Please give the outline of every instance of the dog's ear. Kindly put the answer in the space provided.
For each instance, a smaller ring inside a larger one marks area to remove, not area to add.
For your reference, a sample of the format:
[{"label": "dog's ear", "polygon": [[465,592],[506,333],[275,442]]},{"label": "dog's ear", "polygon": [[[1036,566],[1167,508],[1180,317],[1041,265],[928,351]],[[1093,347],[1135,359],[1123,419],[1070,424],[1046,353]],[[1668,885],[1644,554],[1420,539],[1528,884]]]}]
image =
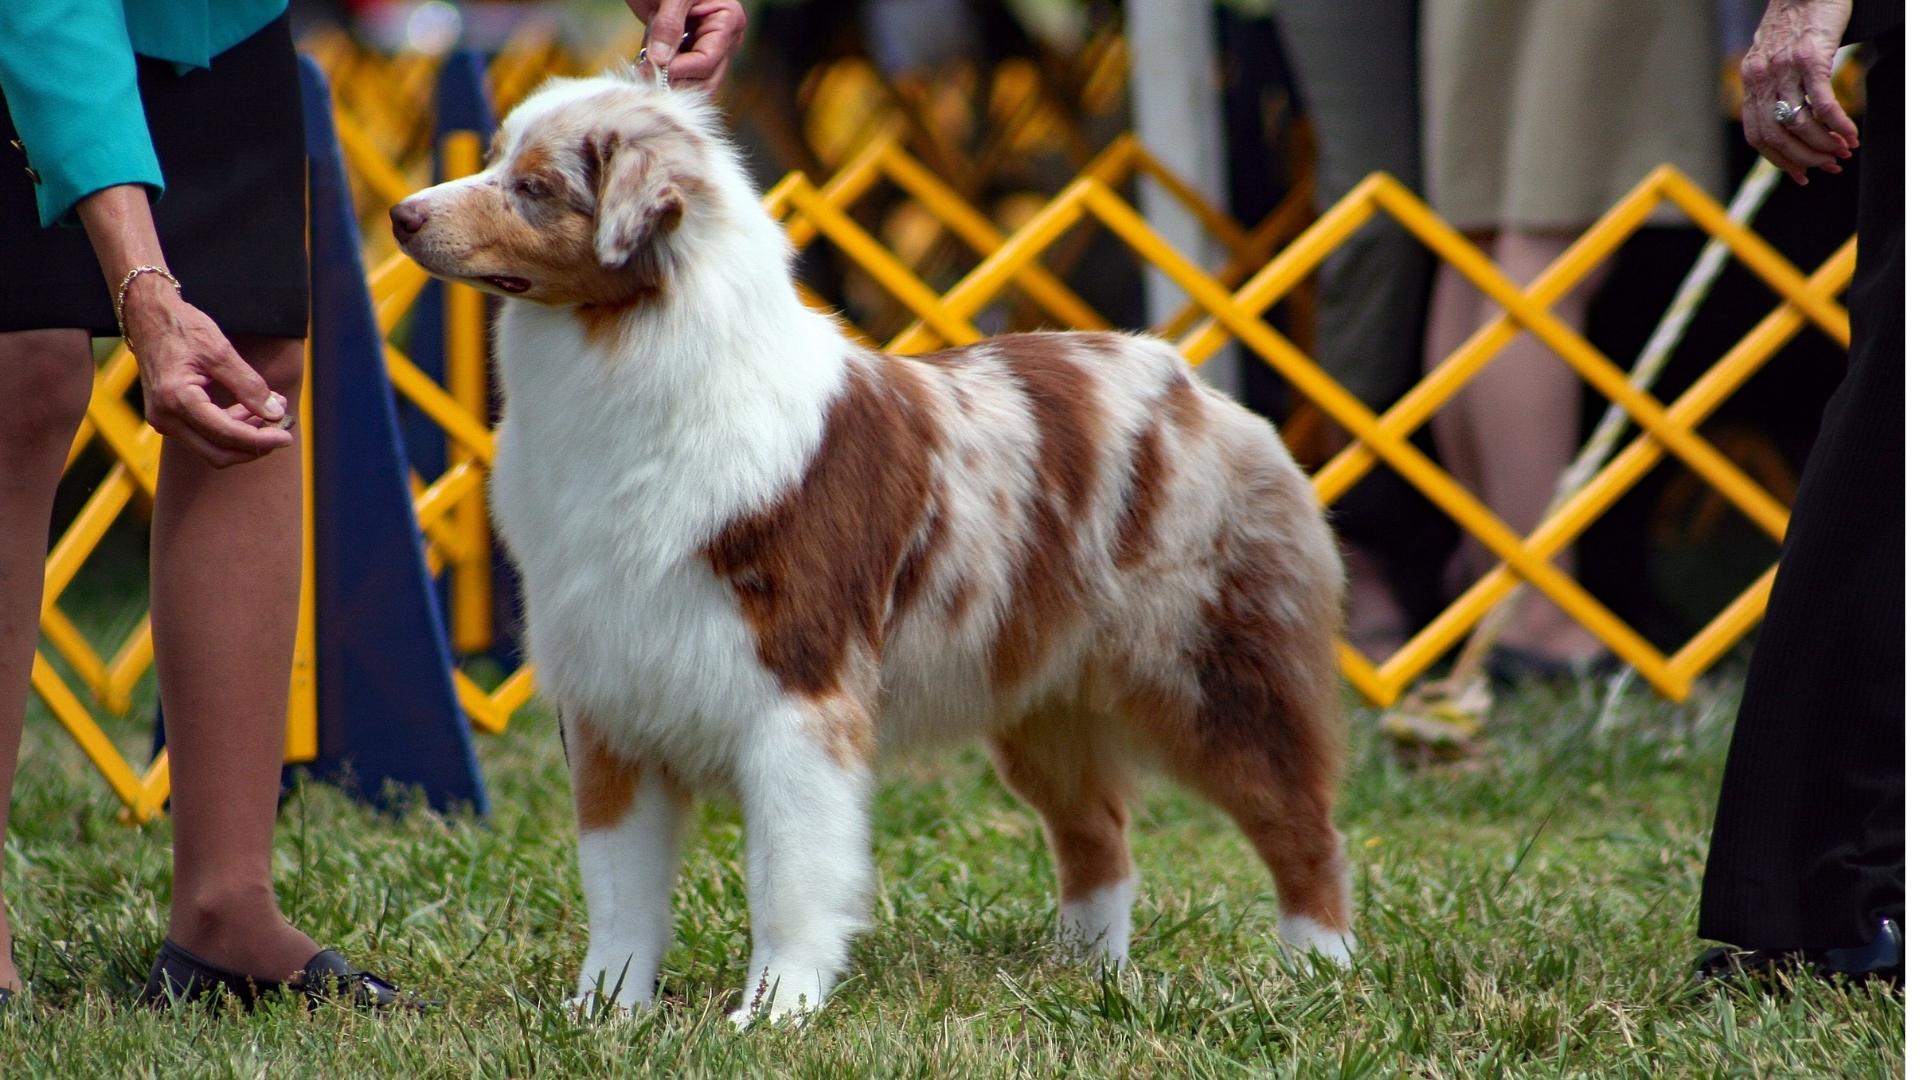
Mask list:
[{"label": "dog's ear", "polygon": [[589,183],[597,189],[595,216],[595,253],[602,265],[610,269],[626,266],[654,242],[677,227],[684,211],[684,197],[661,162],[633,141],[611,134],[589,139],[583,149]]}]

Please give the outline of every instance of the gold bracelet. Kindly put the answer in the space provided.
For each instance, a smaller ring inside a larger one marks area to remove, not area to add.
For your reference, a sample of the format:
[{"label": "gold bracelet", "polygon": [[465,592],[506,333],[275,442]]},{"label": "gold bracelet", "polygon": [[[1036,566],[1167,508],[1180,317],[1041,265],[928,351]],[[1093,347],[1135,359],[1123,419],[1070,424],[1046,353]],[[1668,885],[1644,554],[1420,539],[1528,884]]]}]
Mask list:
[{"label": "gold bracelet", "polygon": [[182,286],[178,279],[162,266],[143,264],[134,267],[128,271],[119,283],[114,302],[115,315],[122,339],[131,352],[134,348],[127,333],[124,321],[124,306],[129,288],[135,279],[144,274],[157,274],[175,288],[177,294],[182,293]]}]

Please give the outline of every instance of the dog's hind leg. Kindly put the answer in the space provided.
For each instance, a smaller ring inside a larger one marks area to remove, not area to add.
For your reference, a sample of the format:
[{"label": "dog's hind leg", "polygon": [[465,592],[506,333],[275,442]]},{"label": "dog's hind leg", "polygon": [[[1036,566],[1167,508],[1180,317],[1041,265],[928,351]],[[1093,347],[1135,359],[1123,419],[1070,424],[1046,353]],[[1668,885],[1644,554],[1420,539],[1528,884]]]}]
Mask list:
[{"label": "dog's hind leg", "polygon": [[1336,596],[1325,584],[1294,582],[1288,591],[1275,581],[1273,568],[1288,566],[1285,551],[1267,551],[1227,571],[1183,653],[1181,688],[1150,684],[1136,692],[1129,710],[1175,776],[1222,807],[1251,841],[1273,876],[1280,908],[1279,934],[1286,945],[1346,963],[1351,953],[1348,871],[1342,843],[1332,818],[1343,749],[1333,642],[1337,617]]},{"label": "dog's hind leg", "polygon": [[575,1006],[590,1009],[605,1001],[624,1009],[651,1005],[659,968],[672,936],[671,897],[680,859],[679,841],[691,797],[665,769],[618,756],[594,728],[569,718],[563,720],[579,828],[578,852],[589,925],[589,947],[577,981]]},{"label": "dog's hind leg", "polygon": [[1127,832],[1131,769],[1111,741],[1115,725],[1074,711],[1041,712],[991,741],[992,755],[1003,782],[1039,813],[1053,854],[1059,886],[1060,938],[1069,948],[1117,967],[1127,962],[1131,924],[1131,907],[1137,883],[1129,855]]},{"label": "dog's hind leg", "polygon": [[767,718],[749,739],[735,776],[745,821],[747,879],[753,946],[743,1000],[732,1019],[742,1027],[761,1014],[777,1019],[820,1007],[846,963],[851,937],[869,922],[872,878],[869,817],[871,730],[866,710],[842,697],[785,709]]}]

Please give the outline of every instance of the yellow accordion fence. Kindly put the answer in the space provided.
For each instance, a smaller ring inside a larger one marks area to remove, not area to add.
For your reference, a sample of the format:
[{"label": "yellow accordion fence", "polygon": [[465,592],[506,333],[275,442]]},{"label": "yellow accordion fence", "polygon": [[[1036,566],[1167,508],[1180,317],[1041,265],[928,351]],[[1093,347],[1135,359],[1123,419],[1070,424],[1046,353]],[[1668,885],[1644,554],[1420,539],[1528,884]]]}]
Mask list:
[{"label": "yellow accordion fence", "polygon": [[[1233,343],[1270,365],[1313,407],[1355,439],[1314,474],[1316,491],[1330,505],[1375,467],[1396,470],[1495,556],[1499,563],[1380,665],[1341,643],[1342,670],[1364,698],[1390,704],[1512,591],[1531,584],[1578,621],[1665,696],[1677,699],[1761,619],[1774,572],[1763,573],[1673,654],[1664,654],[1552,561],[1668,454],[1776,541],[1784,535],[1788,509],[1697,432],[1700,423],[1808,325],[1844,348],[1849,320],[1836,298],[1852,277],[1856,249],[1850,240],[1806,276],[1685,177],[1668,168],[1655,169],[1533,282],[1511,282],[1468,241],[1389,175],[1372,175],[1316,219],[1298,195],[1250,230],[1208,204],[1130,136],[1122,136],[1009,235],[883,132],[819,185],[797,172],[774,184],[763,201],[798,246],[828,243],[910,313],[913,321],[880,347],[911,354],[982,337],[976,321],[991,306],[1017,293],[1059,328],[1105,329],[1110,323],[1051,270],[1045,256],[1077,227],[1101,227],[1189,294],[1189,306],[1159,328],[1197,366]],[[1507,525],[1409,439],[1521,332],[1536,335],[1599,393],[1622,408],[1641,432],[1558,510],[1524,535]],[[1325,258],[1377,214],[1392,218],[1504,310],[1382,414],[1367,409],[1264,316],[1300,292]],[[1662,204],[1671,204],[1779,295],[1778,304],[1669,405],[1634,387],[1620,368],[1552,313],[1556,302],[1606,261]],[[446,383],[430,377],[391,341],[428,279],[402,256],[388,255],[367,274],[394,391],[445,431],[448,467],[439,475],[414,478],[414,504],[430,570],[451,577],[448,625],[456,651],[484,649],[495,639],[484,482],[494,454],[485,368],[485,307],[479,294],[458,287],[447,294]],[[50,553],[40,629],[82,690],[107,713],[124,713],[153,656],[148,624],[101,651],[62,612],[61,596],[117,517],[154,490],[159,441],[126,400],[137,370],[123,348],[100,365],[89,414],[68,462],[97,443],[114,463]],[[35,654],[32,687],[93,761],[136,822],[159,814],[169,789],[164,752],[143,774],[126,762],[76,691],[44,655]],[[855,220],[854,205],[883,185],[922,208],[979,258],[951,287],[938,292]],[[1160,184],[1194,215],[1228,254],[1222,267],[1200,267],[1164,241],[1123,193],[1132,182]],[[312,759],[315,744],[312,516],[309,502],[307,566],[289,720],[288,761]],[[342,98],[335,99],[342,149],[371,199],[391,201],[418,186],[376,148]],[[488,688],[456,669],[458,699],[477,729],[499,733],[534,692],[537,673],[524,666]],[[478,134],[455,131],[440,146],[448,176],[479,168]],[[494,63],[494,90],[545,65]],[[404,77],[421,94],[430,93],[431,71]],[[302,416],[309,433],[328,417]]]}]

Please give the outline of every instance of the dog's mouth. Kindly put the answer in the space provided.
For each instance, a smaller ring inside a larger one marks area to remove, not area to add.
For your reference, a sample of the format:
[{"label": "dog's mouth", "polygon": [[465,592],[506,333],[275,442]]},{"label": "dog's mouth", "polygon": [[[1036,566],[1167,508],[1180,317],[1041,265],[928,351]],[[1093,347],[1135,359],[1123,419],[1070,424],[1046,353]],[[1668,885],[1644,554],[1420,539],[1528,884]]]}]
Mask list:
[{"label": "dog's mouth", "polygon": [[506,275],[482,275],[478,279],[508,294],[519,294],[524,293],[530,289],[532,283],[527,279],[521,277]]}]

